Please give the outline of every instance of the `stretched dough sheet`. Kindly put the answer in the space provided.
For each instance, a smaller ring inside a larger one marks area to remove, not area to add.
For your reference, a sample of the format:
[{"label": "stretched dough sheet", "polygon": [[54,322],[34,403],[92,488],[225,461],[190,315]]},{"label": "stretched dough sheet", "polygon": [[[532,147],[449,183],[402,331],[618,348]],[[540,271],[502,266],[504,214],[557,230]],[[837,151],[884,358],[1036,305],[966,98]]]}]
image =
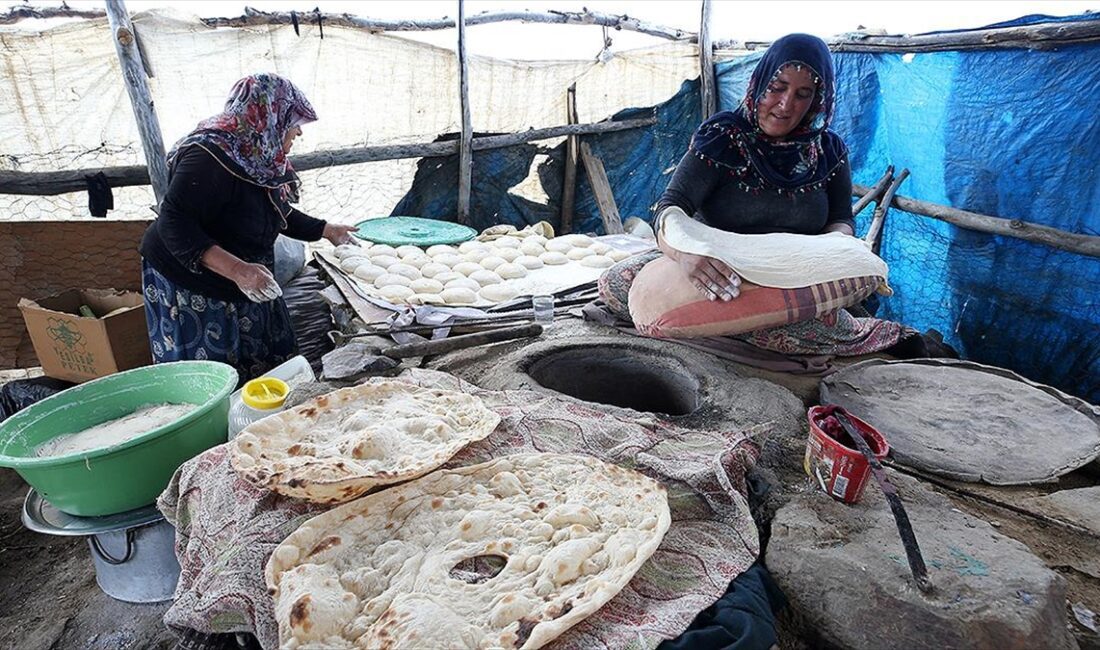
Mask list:
[{"label": "stretched dough sheet", "polygon": [[799,288],[848,278],[873,276],[882,278],[885,285],[889,267],[860,239],[839,233],[829,233],[821,235],[804,235],[781,233],[758,235],[745,235],[718,230],[690,218],[681,210],[669,210],[661,220],[662,237],[667,244],[678,251],[715,258],[727,264],[745,280],[760,286],[787,289]]}]

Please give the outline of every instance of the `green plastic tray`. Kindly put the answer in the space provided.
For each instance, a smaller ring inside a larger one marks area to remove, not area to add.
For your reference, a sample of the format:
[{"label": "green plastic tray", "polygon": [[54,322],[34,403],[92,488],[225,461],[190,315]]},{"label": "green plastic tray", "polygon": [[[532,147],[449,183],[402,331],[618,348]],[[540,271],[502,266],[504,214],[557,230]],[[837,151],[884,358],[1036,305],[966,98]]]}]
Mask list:
[{"label": "green plastic tray", "polygon": [[404,216],[393,216],[362,221],[355,225],[359,230],[354,234],[361,239],[376,243],[394,246],[401,245],[414,245],[424,247],[439,244],[451,244],[463,242],[475,238],[478,231],[463,225],[437,220]]},{"label": "green plastic tray", "polygon": [[[229,396],[236,386],[239,374],[229,365],[209,361],[185,361],[148,366],[106,376],[66,390],[34,404],[0,423],[0,466],[13,468],[48,502],[65,513],[87,517],[114,514],[152,504],[181,464],[211,447],[226,442]],[[200,407],[176,421],[118,445],[53,457],[35,457],[33,452],[42,442],[126,415],[145,405],[161,403],[192,403]]]}]

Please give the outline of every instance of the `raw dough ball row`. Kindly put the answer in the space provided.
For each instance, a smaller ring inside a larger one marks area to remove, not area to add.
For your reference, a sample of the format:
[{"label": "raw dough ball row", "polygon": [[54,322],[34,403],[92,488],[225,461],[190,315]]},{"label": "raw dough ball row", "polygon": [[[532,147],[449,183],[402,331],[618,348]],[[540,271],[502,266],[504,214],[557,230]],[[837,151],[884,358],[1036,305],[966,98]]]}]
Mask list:
[{"label": "raw dough ball row", "polygon": [[577,261],[586,267],[605,268],[629,256],[585,235],[568,235],[548,240],[540,235],[521,237],[505,235],[489,243],[473,240],[457,245],[433,245],[426,250],[410,245],[394,247],[382,244],[363,247],[352,245],[337,246],[335,253],[340,262],[341,269],[374,286],[387,301],[428,304],[463,305],[476,303],[479,298],[492,302],[502,302],[515,298],[518,292],[505,281],[525,277],[530,270]]}]

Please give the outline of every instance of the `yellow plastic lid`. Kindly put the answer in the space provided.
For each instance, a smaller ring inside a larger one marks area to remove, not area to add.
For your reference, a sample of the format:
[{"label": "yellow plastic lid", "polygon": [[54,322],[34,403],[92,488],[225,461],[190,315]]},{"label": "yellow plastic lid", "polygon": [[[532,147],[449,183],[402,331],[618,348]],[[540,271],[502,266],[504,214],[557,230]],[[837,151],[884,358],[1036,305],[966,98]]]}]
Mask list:
[{"label": "yellow plastic lid", "polygon": [[283,380],[273,377],[259,377],[245,383],[241,391],[241,399],[249,407],[262,410],[278,408],[283,405],[289,392],[289,387]]}]

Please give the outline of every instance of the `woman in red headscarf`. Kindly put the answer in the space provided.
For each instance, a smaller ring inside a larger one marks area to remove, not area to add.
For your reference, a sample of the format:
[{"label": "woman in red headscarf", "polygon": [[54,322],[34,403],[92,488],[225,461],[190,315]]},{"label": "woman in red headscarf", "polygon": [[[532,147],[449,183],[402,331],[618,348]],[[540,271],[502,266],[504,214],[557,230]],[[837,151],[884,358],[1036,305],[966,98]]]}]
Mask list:
[{"label": "woman in red headscarf", "polygon": [[160,207],[160,215],[148,228],[139,247],[143,258],[143,285],[150,340],[155,362],[201,359],[221,361],[237,367],[243,381],[259,375],[297,353],[289,315],[274,276],[274,241],[279,234],[311,242],[325,237],[335,244],[347,243],[354,228],[329,223],[306,215],[290,205],[298,199],[299,180],[286,155],[305,124],[317,120],[313,107],[293,82],[273,74],[258,74],[241,79],[234,86],[222,112],[201,122],[194,131],[179,141],[168,154],[169,187]]}]

